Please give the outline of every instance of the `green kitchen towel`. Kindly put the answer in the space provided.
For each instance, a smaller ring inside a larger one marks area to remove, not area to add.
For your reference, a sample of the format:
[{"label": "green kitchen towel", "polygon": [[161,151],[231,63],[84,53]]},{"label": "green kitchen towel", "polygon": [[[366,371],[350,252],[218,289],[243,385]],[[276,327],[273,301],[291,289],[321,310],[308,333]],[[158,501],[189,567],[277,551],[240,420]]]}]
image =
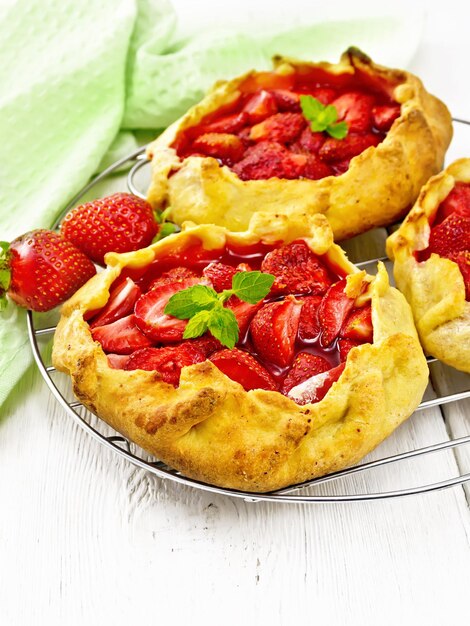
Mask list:
[{"label": "green kitchen towel", "polygon": [[[339,53],[350,45],[359,46],[377,61],[387,65],[406,66],[417,46],[421,22],[408,11],[406,18],[392,8],[386,16],[345,17],[344,11],[321,15],[310,1],[292,0],[282,14],[268,2],[251,3],[241,0],[229,10],[244,10],[245,21],[223,14],[223,3],[207,0],[174,2],[181,18],[168,0],[4,0],[0,4],[0,240],[9,240],[32,228],[49,226],[63,206],[89,179],[102,163],[119,154],[120,148],[130,151],[136,144],[130,129],[162,129],[192,105],[215,80],[233,76],[252,67],[268,68],[270,56],[277,53],[308,59],[338,60]],[[0,406],[23,374],[31,359],[23,312],[10,305],[0,320]]]}]

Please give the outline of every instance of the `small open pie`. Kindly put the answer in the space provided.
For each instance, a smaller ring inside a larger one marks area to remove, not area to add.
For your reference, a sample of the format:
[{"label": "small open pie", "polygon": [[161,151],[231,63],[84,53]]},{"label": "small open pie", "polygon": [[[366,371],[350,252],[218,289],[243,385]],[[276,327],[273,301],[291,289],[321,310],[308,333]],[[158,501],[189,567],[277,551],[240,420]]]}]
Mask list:
[{"label": "small open pie", "polygon": [[422,190],[416,203],[401,226],[387,241],[387,253],[394,262],[394,274],[397,285],[404,294],[411,306],[420,338],[425,351],[457,369],[470,373],[470,159],[461,159],[454,162],[441,173],[429,180]]},{"label": "small open pie", "polygon": [[[64,305],[54,341],[53,362],[56,368],[71,375],[75,393],[82,403],[118,431],[172,467],[193,478],[229,488],[261,492],[296,484],[357,462],[383,440],[418,406],[427,383],[428,370],[405,298],[389,284],[385,268],[380,264],[376,278],[358,270],[335,243],[325,216],[305,216],[294,219],[257,212],[248,230],[237,234],[217,226],[187,224],[182,231],[139,251],[123,254],[107,253],[107,268],[92,279]],[[192,286],[205,285],[219,293],[236,283],[234,276],[249,272],[274,280],[268,294],[254,305],[232,295],[222,306],[234,313],[241,333],[234,348],[227,348],[209,332],[192,339],[183,339],[189,322],[163,312],[172,294],[187,294]]]},{"label": "small open pie", "polygon": [[[426,180],[441,169],[444,156],[452,135],[450,113],[442,102],[427,92],[418,78],[408,72],[386,68],[375,64],[359,50],[352,48],[343,54],[338,64],[312,63],[275,58],[272,72],[251,72],[230,81],[217,83],[204,99],[173,124],[148,147],[148,154],[152,161],[152,180],[148,193],[148,201],[157,209],[170,208],[170,218],[180,225],[187,219],[197,223],[214,223],[235,231],[246,229],[254,212],[259,210],[291,215],[325,213],[338,241],[375,227],[392,223],[408,211]],[[337,138],[338,122],[345,122],[347,135]],[[305,108],[313,106],[314,119]]]}]

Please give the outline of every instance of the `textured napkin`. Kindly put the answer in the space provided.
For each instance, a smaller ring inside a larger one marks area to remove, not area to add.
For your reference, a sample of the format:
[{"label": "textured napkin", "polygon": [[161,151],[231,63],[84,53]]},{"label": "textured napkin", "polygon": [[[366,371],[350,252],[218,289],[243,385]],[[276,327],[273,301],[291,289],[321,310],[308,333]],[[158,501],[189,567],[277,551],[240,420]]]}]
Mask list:
[{"label": "textured napkin", "polygon": [[[163,129],[201,97],[206,89],[217,79],[228,78],[253,67],[268,68],[270,56],[277,53],[307,59],[337,60],[340,53],[350,45],[359,46],[379,63],[405,67],[416,49],[420,33],[419,20],[408,12],[406,19],[392,9],[387,16],[363,16],[340,19],[321,13],[307,1],[291,0],[288,7],[270,7],[270,2],[240,0],[225,14],[222,3],[208,0],[195,2],[178,0],[174,6],[165,0],[1,0],[0,5],[0,86],[0,239],[9,240],[32,228],[50,226],[60,210],[103,164],[132,151],[137,145],[133,129]],[[11,305],[0,319],[0,406],[31,362],[24,312]],[[235,5],[241,13],[233,18]]]}]

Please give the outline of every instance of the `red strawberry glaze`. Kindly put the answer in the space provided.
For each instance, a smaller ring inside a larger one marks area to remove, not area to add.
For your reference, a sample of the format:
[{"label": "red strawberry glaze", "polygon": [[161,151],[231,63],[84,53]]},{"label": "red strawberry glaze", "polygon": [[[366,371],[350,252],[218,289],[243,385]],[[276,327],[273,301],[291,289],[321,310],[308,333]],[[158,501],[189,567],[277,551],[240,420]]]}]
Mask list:
[{"label": "red strawberry glaze", "polygon": [[[180,132],[173,145],[181,159],[191,156],[215,157],[221,165],[227,165],[243,180],[260,180],[275,177],[287,179],[317,179],[332,175],[340,175],[349,169],[350,160],[370,146],[376,146],[383,140],[402,110],[392,97],[394,85],[380,78],[368,75],[358,70],[353,74],[331,74],[319,68],[302,68],[295,74],[283,76],[268,72],[250,77],[239,85],[240,96],[234,102],[208,114],[197,125]],[[309,121],[301,114],[300,95],[311,95],[325,105],[331,104],[336,107],[339,121],[346,121],[351,138],[344,140],[334,140],[325,132],[311,134]],[[305,159],[298,158],[300,153],[314,158],[314,165]],[[326,139],[328,144],[321,149]]]},{"label": "red strawberry glaze", "polygon": [[[192,346],[216,364],[220,362],[222,371],[247,388],[275,389],[287,394],[291,385],[284,382],[287,378],[300,384],[303,375],[308,376],[313,364],[321,362],[323,370],[334,369],[345,359],[345,339],[341,327],[348,312],[351,320],[369,318],[364,309],[354,309],[352,300],[337,319],[329,312],[337,301],[342,303],[345,271],[335,266],[325,257],[313,255],[302,239],[280,246],[261,244],[242,247],[227,244],[224,248],[210,251],[204,249],[196,239],[177,252],[158,259],[143,271],[132,274],[133,279],[144,294],[136,301],[133,318],[148,341],[149,350],[139,352],[139,357],[128,361],[110,356],[111,366],[129,369],[131,363],[142,369],[152,369],[152,362],[159,372],[163,367],[160,363],[161,348],[172,347],[176,359],[189,366],[193,353],[188,348]],[[198,282],[216,285],[218,291],[229,287],[228,282],[235,272],[260,270],[276,274],[283,286],[275,289],[262,301],[255,305],[248,304],[233,296],[224,305],[233,309],[239,323],[240,335],[236,348],[250,357],[244,360],[240,358],[227,359],[229,351],[208,333],[197,339],[183,340],[182,334],[187,322],[163,314],[162,303],[172,293]],[[323,327],[330,319],[335,319],[335,326],[326,346]],[[246,372],[256,372],[256,381],[263,379],[261,387],[249,380],[250,374]],[[179,369],[169,382],[178,385]],[[243,371],[239,378],[235,373],[238,361]],[[292,291],[283,287],[288,277],[291,281]],[[344,325],[347,337],[351,324]],[[152,320],[154,308],[158,319]],[[223,351],[223,359],[215,356]],[[123,283],[122,274],[116,283]],[[353,343],[359,346],[364,340]],[[318,289],[320,276],[322,288]],[[296,371],[291,373],[295,363]]]}]

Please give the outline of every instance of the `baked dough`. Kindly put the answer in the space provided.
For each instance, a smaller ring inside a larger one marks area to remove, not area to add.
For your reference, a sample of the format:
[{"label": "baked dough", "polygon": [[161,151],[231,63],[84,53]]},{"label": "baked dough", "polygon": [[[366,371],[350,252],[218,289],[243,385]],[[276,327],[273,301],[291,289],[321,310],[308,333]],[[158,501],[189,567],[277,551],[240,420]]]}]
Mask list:
[{"label": "baked dough", "polygon": [[[220,486],[251,492],[266,492],[314,478],[358,462],[410,415],[421,401],[428,377],[427,365],[420,346],[409,307],[401,293],[390,286],[385,268],[381,263],[375,278],[366,275],[349,262],[344,253],[333,241],[332,232],[323,215],[303,216],[288,220],[286,216],[257,213],[246,232],[234,233],[217,226],[186,224],[181,233],[167,237],[145,249],[126,254],[108,253],[106,270],[96,276],[64,304],[53,347],[53,363],[57,369],[71,376],[74,392],[80,401],[119,432],[186,476]],[[246,392],[241,385],[230,379],[208,360],[182,369],[179,388],[163,382],[157,372],[111,369],[100,344],[94,341],[84,315],[87,311],[101,309],[108,299],[110,286],[123,269],[147,267],[154,259],[179,250],[198,238],[207,249],[223,248],[226,243],[242,246],[258,243],[290,242],[303,236],[311,249],[350,274],[346,291],[364,283],[367,289],[359,298],[371,298],[374,341],[350,350],[343,374],[319,403],[300,406],[281,393],[257,389]]]},{"label": "baked dough", "polygon": [[381,81],[382,85],[401,106],[401,116],[396,119],[384,140],[376,147],[370,147],[351,160],[349,168],[344,174],[315,180],[302,179],[290,180],[276,178],[242,181],[228,166],[221,166],[215,158],[190,156],[181,160],[172,146],[181,131],[197,125],[206,115],[235,100],[240,94],[240,88],[262,79],[263,74],[253,71],[230,81],[217,83],[204,99],[173,124],[148,147],[148,155],[152,160],[152,179],[147,198],[156,209],[171,207],[171,219],[180,224],[186,220],[221,225],[233,231],[246,229],[254,212],[259,210],[293,215],[325,213],[333,229],[336,240],[342,240],[374,227],[392,223],[405,214],[415,200],[422,185],[442,168],[443,159],[452,135],[451,118],[445,104],[427,92],[417,77],[405,71],[390,69],[374,64],[365,54],[352,47],[342,55],[338,64],[321,63],[313,64],[281,58],[274,58],[275,73],[280,76],[309,71],[312,67],[321,68],[331,74],[353,74],[357,72]]},{"label": "baked dough", "polygon": [[458,181],[470,183],[470,159],[460,159],[453,163],[437,176],[431,178],[423,188],[416,203],[399,229],[387,239],[387,253],[394,262],[394,273],[396,284],[410,303],[421,342],[426,352],[447,364],[470,374],[470,302],[466,301],[464,280],[457,264],[450,260],[433,253],[428,260],[420,262],[416,260],[414,252],[428,248],[430,229],[430,221],[436,213],[440,203],[445,199]]}]

